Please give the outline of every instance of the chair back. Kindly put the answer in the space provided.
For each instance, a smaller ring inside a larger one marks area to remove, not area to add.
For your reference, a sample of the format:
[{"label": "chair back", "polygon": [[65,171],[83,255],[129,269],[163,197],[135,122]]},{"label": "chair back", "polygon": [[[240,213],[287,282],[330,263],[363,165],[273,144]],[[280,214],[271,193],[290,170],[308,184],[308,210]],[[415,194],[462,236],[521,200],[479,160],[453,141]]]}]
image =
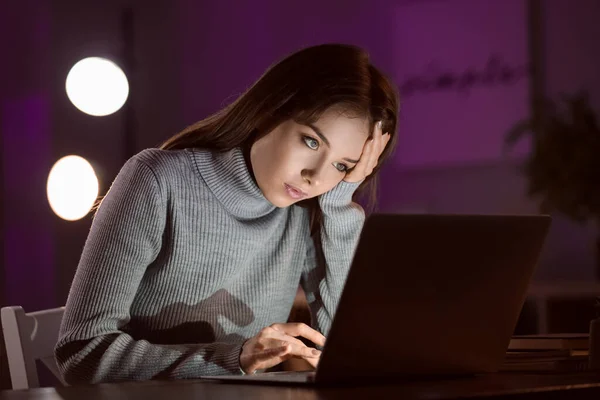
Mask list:
[{"label": "chair back", "polygon": [[40,360],[60,381],[64,385],[66,385],[59,372],[54,355],[54,348],[57,342],[62,318],[64,311],[64,307],[44,310],[29,313],[25,313],[21,306],[11,306],[1,308],[1,319],[12,386],[13,390],[40,387],[36,365],[36,360]]}]

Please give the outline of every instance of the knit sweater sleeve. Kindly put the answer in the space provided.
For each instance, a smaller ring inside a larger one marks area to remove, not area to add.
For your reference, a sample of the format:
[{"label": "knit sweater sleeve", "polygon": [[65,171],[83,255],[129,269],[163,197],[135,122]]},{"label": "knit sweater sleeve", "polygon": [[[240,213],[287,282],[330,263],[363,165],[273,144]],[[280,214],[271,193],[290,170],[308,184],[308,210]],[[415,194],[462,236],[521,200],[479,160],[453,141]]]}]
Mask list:
[{"label": "knit sweater sleeve", "polygon": [[203,375],[235,374],[241,372],[239,365],[240,344],[224,343],[169,345],[154,344],[142,339],[137,340],[122,330],[130,320],[130,308],[140,283],[147,269],[157,258],[160,253],[167,215],[167,202],[165,192],[155,174],[146,162],[137,155],[129,160],[122,168],[102,203],[93,221],[68,297],[55,353],[59,369],[68,384],[137,380],[185,378],[197,378]]},{"label": "knit sweater sleeve", "polygon": [[321,242],[324,260],[319,258],[312,238],[307,238],[308,248],[303,272],[301,278],[301,285],[304,290],[311,311],[313,327],[318,330],[326,336],[329,331],[350,266],[354,253],[365,219],[365,214],[361,206],[352,201],[352,196],[359,184],[342,181],[335,188],[319,197],[319,204],[323,213],[323,221],[321,229]]}]

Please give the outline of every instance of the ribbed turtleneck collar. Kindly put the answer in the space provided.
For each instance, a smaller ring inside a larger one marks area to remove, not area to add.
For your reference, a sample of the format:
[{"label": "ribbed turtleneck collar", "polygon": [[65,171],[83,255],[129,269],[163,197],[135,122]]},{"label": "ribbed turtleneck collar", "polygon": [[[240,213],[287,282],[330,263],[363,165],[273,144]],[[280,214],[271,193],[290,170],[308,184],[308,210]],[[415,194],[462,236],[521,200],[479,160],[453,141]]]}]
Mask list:
[{"label": "ribbed turtleneck collar", "polygon": [[221,153],[203,149],[189,149],[193,161],[199,173],[217,199],[230,213],[239,218],[248,219],[257,218],[265,215],[277,208],[266,199],[252,177],[246,164],[242,150],[238,147],[229,151]]}]

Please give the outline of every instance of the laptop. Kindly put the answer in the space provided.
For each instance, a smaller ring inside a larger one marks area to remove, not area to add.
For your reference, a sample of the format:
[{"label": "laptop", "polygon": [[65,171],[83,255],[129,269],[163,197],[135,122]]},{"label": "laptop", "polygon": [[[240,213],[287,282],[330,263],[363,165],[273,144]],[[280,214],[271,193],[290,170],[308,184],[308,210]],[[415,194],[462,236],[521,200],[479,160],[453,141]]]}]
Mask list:
[{"label": "laptop", "polygon": [[464,376],[497,371],[503,363],[508,345],[517,323],[551,220],[548,215],[443,215],[421,214],[372,214],[365,222],[326,343],[315,371],[270,372],[239,376],[206,376],[202,378],[245,383],[319,384],[362,383],[371,381]]}]

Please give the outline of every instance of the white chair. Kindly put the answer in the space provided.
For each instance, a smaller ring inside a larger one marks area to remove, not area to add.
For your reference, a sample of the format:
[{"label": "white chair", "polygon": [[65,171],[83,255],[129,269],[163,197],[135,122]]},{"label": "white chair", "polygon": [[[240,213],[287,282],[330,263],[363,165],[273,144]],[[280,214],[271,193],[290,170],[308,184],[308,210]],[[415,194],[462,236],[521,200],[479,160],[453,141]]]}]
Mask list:
[{"label": "white chair", "polygon": [[57,342],[61,322],[64,311],[63,307],[27,313],[19,305],[1,308],[1,319],[12,386],[13,390],[39,387],[38,375],[36,365],[36,360],[40,360],[59,380],[62,384],[66,386],[59,373],[54,355],[54,347]]}]

